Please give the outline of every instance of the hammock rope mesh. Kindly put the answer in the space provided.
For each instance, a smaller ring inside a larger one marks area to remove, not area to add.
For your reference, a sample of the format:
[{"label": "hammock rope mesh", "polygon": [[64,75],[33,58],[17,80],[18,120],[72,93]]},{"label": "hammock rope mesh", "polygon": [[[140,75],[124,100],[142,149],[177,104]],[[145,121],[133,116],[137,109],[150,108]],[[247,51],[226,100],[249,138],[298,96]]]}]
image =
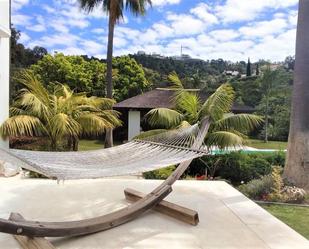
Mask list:
[{"label": "hammock rope mesh", "polygon": [[6,161],[26,169],[40,173],[48,177],[60,180],[75,179],[83,179],[100,178],[114,176],[132,175],[173,165],[209,154],[203,145],[197,148],[193,146],[199,131],[198,125],[196,124],[189,127],[169,131],[148,137],[142,140],[134,140],[124,144],[110,148],[97,150],[77,152],[53,152],[33,151],[17,150],[13,149],[7,150],[0,150],[0,158]]}]

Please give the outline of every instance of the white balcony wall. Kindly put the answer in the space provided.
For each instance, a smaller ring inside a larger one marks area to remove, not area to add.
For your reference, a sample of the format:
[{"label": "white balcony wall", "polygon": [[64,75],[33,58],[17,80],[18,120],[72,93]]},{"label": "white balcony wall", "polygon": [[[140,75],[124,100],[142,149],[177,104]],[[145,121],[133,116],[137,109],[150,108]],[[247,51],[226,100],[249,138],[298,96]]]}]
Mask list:
[{"label": "white balcony wall", "polygon": [[[8,118],[9,112],[9,81],[10,59],[10,4],[9,0],[0,0],[0,124],[2,124],[4,120]],[[9,143],[0,139],[0,147],[7,147]]]},{"label": "white balcony wall", "polygon": [[140,111],[138,111],[130,110],[128,114],[128,139],[129,141],[136,136],[140,134],[140,120],[141,122],[140,114],[141,116]]}]

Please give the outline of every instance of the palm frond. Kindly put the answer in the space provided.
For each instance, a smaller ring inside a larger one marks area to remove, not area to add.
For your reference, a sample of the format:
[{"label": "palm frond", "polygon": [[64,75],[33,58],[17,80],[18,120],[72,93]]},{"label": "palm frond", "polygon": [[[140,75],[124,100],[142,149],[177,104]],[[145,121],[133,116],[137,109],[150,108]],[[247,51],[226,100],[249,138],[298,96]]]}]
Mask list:
[{"label": "palm frond", "polygon": [[200,100],[198,96],[194,93],[184,92],[177,98],[176,105],[176,109],[185,116],[185,118],[188,122],[192,124],[197,122],[199,117],[200,104]]},{"label": "palm frond", "polygon": [[64,136],[76,136],[80,134],[82,129],[81,125],[78,122],[68,115],[64,113],[58,113],[52,117],[49,123],[49,129],[53,138],[57,138],[60,139]]},{"label": "palm frond", "polygon": [[7,119],[0,127],[0,134],[3,139],[5,139],[9,137],[10,136],[38,136],[44,134],[46,134],[44,125],[41,123],[40,119],[37,118],[32,116],[26,115],[16,115],[18,116],[13,116]]},{"label": "palm frond", "polygon": [[48,119],[51,113],[50,112],[50,108],[49,104],[47,105],[46,106],[46,102],[41,99],[38,95],[34,93],[29,91],[28,89],[23,89],[20,93],[17,100],[15,101],[14,105],[16,105],[16,107],[21,107],[26,113],[31,114],[40,118],[44,120]]},{"label": "palm frond", "polygon": [[202,106],[199,113],[199,118],[201,119],[205,117],[205,116],[209,116],[213,121],[216,121],[222,118],[225,113],[229,113],[231,108],[233,104],[235,93],[231,85],[229,84],[223,84],[208,98]]},{"label": "palm frond", "polygon": [[210,133],[209,133],[206,138],[206,142],[207,146],[217,146],[221,149],[226,149],[224,148],[239,146],[244,145],[246,140],[245,141],[246,137],[232,132],[226,131],[218,131]]},{"label": "palm frond", "polygon": [[175,128],[177,129],[181,129],[191,127],[191,124],[188,122],[184,120],[184,121],[181,122],[180,125]]},{"label": "palm frond", "polygon": [[29,92],[30,92],[35,95],[37,99],[38,99],[47,106],[49,103],[49,94],[47,90],[39,80],[34,74],[31,70],[23,70],[16,76],[16,80],[27,88]]},{"label": "palm frond", "polygon": [[[79,3],[81,8],[85,10],[85,11],[89,13],[90,12],[92,11],[102,3],[102,0],[78,0]],[[106,2],[111,2],[109,1],[103,1]]]},{"label": "palm frond", "polygon": [[18,115],[27,115],[27,112],[23,109],[15,106],[11,106],[9,111],[10,113],[10,117]]},{"label": "palm frond", "polygon": [[98,112],[95,114],[104,119],[113,125],[113,129],[114,128],[121,126],[122,124],[121,120],[119,119],[120,113],[118,111],[114,110],[106,110]]},{"label": "palm frond", "polygon": [[152,3],[151,0],[126,0],[126,8],[131,11],[134,15],[138,16],[139,15],[144,15],[146,11],[147,4],[149,4],[151,7]]},{"label": "palm frond", "polygon": [[91,97],[87,98],[87,103],[94,106],[99,108],[103,110],[108,110],[112,109],[113,105],[117,102],[113,99],[107,98],[103,98],[92,96],[94,97]]},{"label": "palm frond", "polygon": [[184,87],[176,72],[173,72],[168,75],[168,80],[171,85],[170,88],[179,90],[184,89]]},{"label": "palm frond", "polygon": [[216,130],[226,130],[224,131],[232,130],[241,131],[242,133],[251,131],[261,125],[263,121],[263,118],[257,115],[249,114],[235,114],[229,113],[231,114],[225,114],[223,118],[215,122],[214,125]]},{"label": "palm frond", "polygon": [[87,113],[89,114],[84,114],[79,117],[78,119],[78,123],[81,125],[83,134],[92,135],[96,135],[104,133],[106,130],[107,129],[112,129],[116,127],[106,119],[99,116],[93,113]]},{"label": "palm frond", "polygon": [[145,115],[145,119],[149,124],[152,127],[160,127],[169,129],[170,128],[178,126],[183,119],[183,115],[176,111],[171,109],[165,108],[157,108],[150,111]]}]

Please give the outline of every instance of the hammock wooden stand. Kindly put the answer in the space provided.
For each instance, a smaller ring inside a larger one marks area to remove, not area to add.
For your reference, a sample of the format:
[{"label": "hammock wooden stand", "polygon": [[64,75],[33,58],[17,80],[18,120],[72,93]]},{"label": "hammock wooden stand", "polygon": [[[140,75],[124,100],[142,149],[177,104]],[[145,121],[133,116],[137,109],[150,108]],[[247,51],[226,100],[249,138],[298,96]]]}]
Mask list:
[{"label": "hammock wooden stand", "polygon": [[[192,225],[196,226],[199,221],[198,213],[195,211],[173,203],[166,201],[162,200],[160,203],[153,207],[153,210],[186,223]],[[57,249],[50,241],[43,237],[34,237],[19,235],[13,235],[16,240],[19,244],[22,249]],[[146,195],[136,190],[130,189],[124,189],[125,198],[130,202],[135,202]],[[9,220],[14,221],[20,221],[25,220],[21,214],[17,213],[11,213]]]},{"label": "hammock wooden stand", "polygon": [[[51,243],[47,241],[44,237],[69,237],[85,235],[102,231],[107,230],[125,223],[134,219],[148,210],[153,209],[162,213],[196,226],[199,220],[197,212],[163,200],[166,196],[172,192],[172,186],[182,175],[191,163],[193,159],[180,163],[176,170],[162,183],[150,193],[146,195],[131,189],[126,189],[125,192],[126,199],[135,202],[124,208],[105,215],[93,218],[76,221],[60,222],[50,222],[30,221],[26,220],[19,214],[12,214],[8,220],[4,219],[0,219],[0,232],[12,234],[23,248],[32,249],[37,249],[41,248],[48,249],[54,248]],[[192,147],[194,149],[202,144],[204,138],[209,128],[209,122],[206,117],[202,122],[198,136]]]}]

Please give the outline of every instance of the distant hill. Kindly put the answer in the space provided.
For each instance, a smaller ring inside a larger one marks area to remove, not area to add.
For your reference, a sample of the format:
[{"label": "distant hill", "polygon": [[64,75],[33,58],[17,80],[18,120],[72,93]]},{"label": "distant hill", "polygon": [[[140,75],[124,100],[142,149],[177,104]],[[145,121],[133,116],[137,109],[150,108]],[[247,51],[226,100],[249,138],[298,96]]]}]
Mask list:
[{"label": "distant hill", "polygon": [[135,54],[128,55],[133,58],[140,64],[144,67],[154,70],[158,72],[162,75],[167,75],[174,70],[181,78],[183,78],[197,74],[202,78],[206,77],[210,75],[217,75],[221,74],[225,71],[231,70],[232,71],[237,71],[241,74],[245,72],[246,68],[246,62],[244,61],[239,62],[235,63],[229,62],[222,59],[214,60],[207,60],[207,61],[196,59],[185,59],[181,60],[170,57],[161,57],[159,58],[156,56],[141,54],[143,55]]}]

